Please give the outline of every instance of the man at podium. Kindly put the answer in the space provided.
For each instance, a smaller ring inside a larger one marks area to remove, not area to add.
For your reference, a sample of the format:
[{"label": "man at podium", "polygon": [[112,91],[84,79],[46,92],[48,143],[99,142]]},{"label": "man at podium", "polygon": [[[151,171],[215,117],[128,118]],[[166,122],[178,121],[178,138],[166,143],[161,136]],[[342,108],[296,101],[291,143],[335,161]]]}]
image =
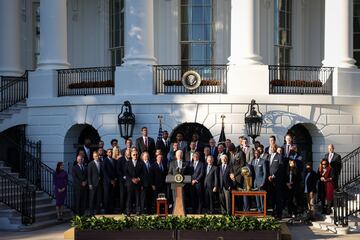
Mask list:
[{"label": "man at podium", "polygon": [[[183,160],[183,152],[182,150],[178,150],[175,154],[175,160],[171,161],[169,165],[169,169],[168,174],[166,180],[166,182],[171,184],[172,193],[174,201],[174,207],[173,209],[174,215],[184,215],[184,208],[185,210],[184,203],[184,190],[183,186],[191,181],[191,177],[189,176],[190,172],[190,168],[189,163]],[[183,195],[182,196],[181,200],[177,198],[177,194]],[[181,175],[184,179],[180,179],[181,181],[177,178]],[[181,192],[179,193],[180,189],[181,187]]]}]

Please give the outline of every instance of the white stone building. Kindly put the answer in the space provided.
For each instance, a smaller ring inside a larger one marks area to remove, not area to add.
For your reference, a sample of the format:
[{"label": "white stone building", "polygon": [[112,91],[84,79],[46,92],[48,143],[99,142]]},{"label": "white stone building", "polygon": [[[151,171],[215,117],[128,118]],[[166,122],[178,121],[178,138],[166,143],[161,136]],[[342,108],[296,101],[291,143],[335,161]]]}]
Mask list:
[{"label": "white stone building", "polygon": [[[139,137],[141,126],[147,126],[152,137],[156,138],[159,126],[158,115],[164,116],[163,128],[171,132],[182,123],[200,123],[218,140],[221,128],[221,115],[225,115],[225,135],[238,145],[238,137],[245,134],[244,117],[251,99],[256,100],[265,119],[259,140],[267,146],[269,136],[275,134],[280,144],[288,130],[293,128],[298,141],[309,153],[308,159],[318,162],[325,152],[327,144],[334,143],[337,152],[343,155],[358,147],[360,142],[360,72],[358,68],[360,60],[360,0],[149,0],[0,0],[0,76],[21,76],[28,69],[28,92],[25,104],[12,106],[1,113],[0,131],[25,124],[26,137],[35,141],[42,140],[42,160],[51,166],[62,160],[70,164],[75,158],[75,151],[83,130],[91,125],[108,147],[111,138],[117,138],[122,146],[117,119],[124,101],[129,100],[137,120],[133,138]],[[188,70],[195,70],[209,86],[200,86],[194,93],[176,84],[180,83],[182,74]],[[105,82],[106,87],[90,88],[80,82]],[[7,85],[3,77],[1,86],[4,90]],[[116,66],[116,68],[97,68],[103,66]]]}]

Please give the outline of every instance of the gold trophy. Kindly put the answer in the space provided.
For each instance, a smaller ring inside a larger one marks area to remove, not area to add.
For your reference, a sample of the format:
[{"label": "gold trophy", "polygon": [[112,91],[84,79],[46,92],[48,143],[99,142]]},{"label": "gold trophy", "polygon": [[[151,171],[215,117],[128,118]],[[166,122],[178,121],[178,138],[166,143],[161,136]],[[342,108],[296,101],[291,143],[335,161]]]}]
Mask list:
[{"label": "gold trophy", "polygon": [[252,180],[251,173],[249,167],[246,166],[241,168],[241,175],[242,175],[244,179],[243,188],[244,191],[251,191],[252,189]]}]

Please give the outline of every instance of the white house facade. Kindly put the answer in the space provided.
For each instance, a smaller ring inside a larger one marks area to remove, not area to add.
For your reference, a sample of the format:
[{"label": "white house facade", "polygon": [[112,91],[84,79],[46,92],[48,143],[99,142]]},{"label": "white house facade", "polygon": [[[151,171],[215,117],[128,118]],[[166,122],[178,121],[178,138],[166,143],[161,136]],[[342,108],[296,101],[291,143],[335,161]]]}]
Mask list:
[{"label": "white house facade", "polygon": [[[183,123],[198,123],[210,131],[211,135],[218,139],[222,125],[221,115],[225,115],[225,135],[238,145],[238,137],[245,134],[244,116],[252,99],[256,100],[264,117],[261,134],[257,139],[267,146],[269,135],[275,135],[279,144],[283,144],[283,136],[292,128],[299,135],[297,141],[310,146],[308,160],[318,163],[326,151],[328,144],[333,143],[337,152],[344,155],[359,146],[360,140],[360,6],[359,0],[149,0],[0,0],[0,71],[3,103],[11,100],[3,90],[10,87],[14,93],[24,85],[10,85],[6,79],[25,79],[27,94],[22,102],[2,109],[0,131],[5,132],[9,129],[20,125],[24,126],[26,137],[34,141],[42,140],[41,159],[52,167],[59,161],[65,161],[66,165],[74,161],[76,149],[84,129],[92,127],[108,147],[114,137],[124,146],[119,134],[118,117],[124,100],[130,101],[136,122],[133,139],[139,137],[141,126],[147,126],[152,137],[157,138],[159,126],[159,115],[163,115],[163,128],[171,132]],[[189,70],[199,74],[202,84],[194,90],[190,90],[181,84]]]}]

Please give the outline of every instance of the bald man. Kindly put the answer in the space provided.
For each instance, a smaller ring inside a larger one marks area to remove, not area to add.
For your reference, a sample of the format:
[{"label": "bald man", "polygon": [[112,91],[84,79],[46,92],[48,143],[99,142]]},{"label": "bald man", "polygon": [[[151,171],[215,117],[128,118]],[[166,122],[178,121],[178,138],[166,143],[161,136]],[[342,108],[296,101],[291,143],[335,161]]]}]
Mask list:
[{"label": "bald man", "polygon": [[328,153],[325,154],[324,159],[325,157],[328,161],[332,169],[333,167],[334,171],[335,169],[334,174],[335,172],[333,181],[336,189],[338,188],[338,180],[341,170],[341,156],[335,152],[334,151],[334,146],[333,144],[329,144],[328,147]]}]

